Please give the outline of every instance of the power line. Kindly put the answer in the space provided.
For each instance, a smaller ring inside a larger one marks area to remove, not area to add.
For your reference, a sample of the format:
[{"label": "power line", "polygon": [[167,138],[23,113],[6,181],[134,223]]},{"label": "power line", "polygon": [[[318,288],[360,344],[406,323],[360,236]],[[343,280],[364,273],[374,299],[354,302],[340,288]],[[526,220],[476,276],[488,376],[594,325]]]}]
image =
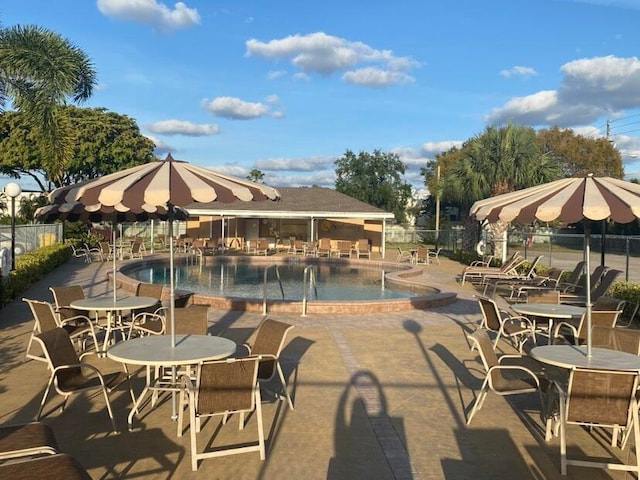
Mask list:
[{"label": "power line", "polygon": [[614,123],[619,121],[640,116],[640,113],[636,113],[638,114],[635,114],[623,117],[618,118],[610,121],[610,123]]}]

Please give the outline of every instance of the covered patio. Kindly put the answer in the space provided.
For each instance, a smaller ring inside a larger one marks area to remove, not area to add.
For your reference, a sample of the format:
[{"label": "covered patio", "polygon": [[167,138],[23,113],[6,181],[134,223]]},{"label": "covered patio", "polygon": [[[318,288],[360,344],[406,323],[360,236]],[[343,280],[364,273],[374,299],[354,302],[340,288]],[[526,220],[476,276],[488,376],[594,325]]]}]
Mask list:
[{"label": "covered patio", "polygon": [[[474,330],[481,319],[473,286],[457,284],[460,265],[445,258],[437,268],[425,268],[421,281],[458,295],[458,302],[437,308],[398,313],[301,317],[295,314],[275,314],[271,317],[294,325],[282,357],[296,409],[290,411],[285,403],[266,397],[263,407],[267,453],[263,462],[255,452],[202,461],[197,472],[191,472],[188,434],[176,437],[176,423],[170,420],[171,404],[166,400],[154,409],[144,408],[134,431],[128,431],[126,418],[132,403],[125,389],[111,396],[120,434],[113,434],[101,395],[80,395],[71,400],[65,412],[54,411],[42,420],[53,428],[62,450],[76,457],[93,478],[219,478],[394,479],[449,478],[455,479],[572,478],[590,479],[623,478],[623,474],[571,466],[568,477],[560,477],[559,439],[545,442],[535,394],[506,399],[491,394],[468,428],[464,418],[484,377],[477,353],[470,351],[464,334]],[[0,341],[2,405],[0,424],[33,421],[49,374],[44,364],[23,358],[33,321],[26,304],[18,299],[3,309]],[[88,265],[75,258],[35,284],[23,296],[50,301],[49,285],[82,284],[88,297],[109,293],[108,265],[97,262]],[[257,313],[209,310],[209,332],[242,343],[263,318]],[[597,442],[587,431],[575,429],[570,437],[570,449],[591,454],[610,450],[606,441]],[[221,434],[231,441],[238,432],[234,418]],[[215,430],[215,420],[204,424],[201,443]],[[140,375],[133,382],[138,393],[144,380]]]}]

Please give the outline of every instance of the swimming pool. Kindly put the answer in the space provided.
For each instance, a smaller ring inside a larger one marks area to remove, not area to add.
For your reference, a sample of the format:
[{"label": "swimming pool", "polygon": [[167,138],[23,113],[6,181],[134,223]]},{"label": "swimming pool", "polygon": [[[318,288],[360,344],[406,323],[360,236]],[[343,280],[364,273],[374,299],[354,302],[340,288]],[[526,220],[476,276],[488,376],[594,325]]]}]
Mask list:
[{"label": "swimming pool", "polygon": [[[265,289],[265,269],[270,268],[267,272],[266,299],[280,299],[298,301],[303,299],[305,271],[308,265],[297,262],[276,265],[244,262],[229,262],[223,260],[203,265],[178,264],[175,269],[176,275],[176,288],[196,292],[201,292],[230,297],[247,298],[263,298]],[[315,279],[315,289],[311,281],[307,282],[306,299],[327,300],[377,300],[407,298],[417,296],[415,292],[391,286],[385,285],[385,274],[399,269],[359,266],[343,264],[319,263],[312,266]],[[128,271],[127,275],[137,280],[152,283],[169,283],[169,265],[156,264],[144,266]]]},{"label": "swimming pool", "polygon": [[[456,293],[445,292],[424,283],[422,267],[361,259],[334,259],[307,257],[292,257],[236,256],[204,257],[202,267],[198,264],[190,265],[185,257],[176,259],[179,295],[189,293],[191,303],[206,304],[217,310],[228,310],[275,313],[332,314],[397,312],[446,305],[456,301]],[[156,282],[168,284],[168,257],[160,255],[124,263],[118,268],[119,283],[124,290],[134,293],[138,282]],[[332,276],[327,290],[307,294],[306,304],[296,292],[302,289],[304,267],[314,265],[318,277],[323,278],[339,268],[348,268],[343,278],[346,282],[338,284]],[[287,288],[284,301],[275,280],[274,264],[283,276],[287,265],[297,265],[298,270],[291,289]],[[250,266],[269,267],[269,286],[266,302],[263,295],[264,269],[236,277],[234,273]],[[362,299],[362,292],[356,292],[355,282],[356,276],[360,285],[369,290],[367,300]],[[322,295],[337,297],[341,299],[322,299]],[[295,295],[298,299],[286,299]],[[164,300],[168,300],[167,291]]]}]

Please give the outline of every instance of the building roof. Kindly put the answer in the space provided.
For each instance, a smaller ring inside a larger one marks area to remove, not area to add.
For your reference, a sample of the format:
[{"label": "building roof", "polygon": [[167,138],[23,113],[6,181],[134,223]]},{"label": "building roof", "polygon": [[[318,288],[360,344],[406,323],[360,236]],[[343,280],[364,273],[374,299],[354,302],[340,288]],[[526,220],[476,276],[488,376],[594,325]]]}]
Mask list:
[{"label": "building roof", "polygon": [[308,218],[359,218],[373,220],[389,220],[394,218],[393,214],[341,193],[329,188],[313,186],[315,187],[276,187],[281,195],[281,199],[277,201],[243,202],[239,201],[232,203],[213,202],[209,203],[194,203],[185,208],[192,216],[204,215],[249,217]]}]

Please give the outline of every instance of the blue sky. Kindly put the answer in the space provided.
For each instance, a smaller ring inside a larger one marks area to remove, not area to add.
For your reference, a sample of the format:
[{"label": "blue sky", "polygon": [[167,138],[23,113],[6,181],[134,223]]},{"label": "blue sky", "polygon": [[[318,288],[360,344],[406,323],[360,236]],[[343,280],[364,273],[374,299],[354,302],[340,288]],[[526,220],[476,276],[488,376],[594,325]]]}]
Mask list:
[{"label": "blue sky", "polygon": [[627,176],[640,176],[640,0],[543,0],[355,1],[289,2],[188,0],[176,3],[156,0],[9,0],[0,7],[1,26],[35,24],[55,31],[88,53],[97,70],[99,86],[85,106],[103,108],[135,118],[143,133],[153,139],[162,158],[170,151],[174,157],[243,177],[254,167],[265,173],[265,182],[273,186],[334,185],[334,161],[348,149],[355,152],[379,150],[397,153],[407,166],[406,179],[418,189],[423,185],[418,170],[437,154],[482,132],[487,125],[511,122],[542,128],[558,124],[588,136],[605,136],[608,121],[610,137],[623,154]]}]

